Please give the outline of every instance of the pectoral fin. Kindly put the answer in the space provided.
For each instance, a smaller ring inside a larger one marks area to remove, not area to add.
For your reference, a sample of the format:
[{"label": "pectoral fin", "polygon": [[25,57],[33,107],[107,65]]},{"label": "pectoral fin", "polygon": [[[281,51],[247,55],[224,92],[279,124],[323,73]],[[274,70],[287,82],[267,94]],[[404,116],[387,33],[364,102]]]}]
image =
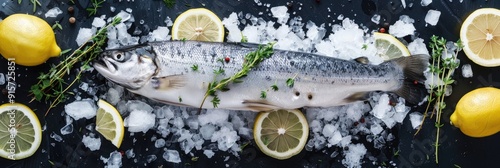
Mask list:
[{"label": "pectoral fin", "polygon": [[187,79],[182,75],[170,75],[172,76],[157,77],[153,77],[152,80],[153,87],[158,90],[166,90],[184,87],[186,85],[187,81]]},{"label": "pectoral fin", "polygon": [[344,99],[345,102],[349,103],[357,101],[361,101],[366,100],[369,98],[369,93],[371,92],[359,92],[355,93],[349,96]]},{"label": "pectoral fin", "polygon": [[362,64],[369,64],[369,59],[366,57],[359,57],[353,60],[355,61]]},{"label": "pectoral fin", "polygon": [[280,109],[280,107],[271,104],[267,101],[265,100],[245,100],[241,103],[245,105],[246,105],[247,108],[253,111],[269,111],[275,109]]}]

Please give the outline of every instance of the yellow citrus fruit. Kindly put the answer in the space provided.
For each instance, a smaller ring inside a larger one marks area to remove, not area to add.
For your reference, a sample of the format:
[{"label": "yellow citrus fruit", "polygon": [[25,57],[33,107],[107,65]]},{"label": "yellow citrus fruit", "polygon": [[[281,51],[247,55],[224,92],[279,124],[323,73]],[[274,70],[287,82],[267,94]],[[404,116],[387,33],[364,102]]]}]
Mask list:
[{"label": "yellow citrus fruit", "polygon": [[181,39],[189,40],[206,41],[219,42],[223,42],[224,38],[224,28],[222,23],[220,19],[211,11],[207,9],[203,8],[194,8],[186,11],[179,15],[174,22],[172,29],[172,39],[177,40],[183,40]]},{"label": "yellow citrus fruit", "polygon": [[29,157],[35,153],[39,147],[41,143],[42,137],[42,131],[40,123],[35,113],[28,107],[22,104],[16,103],[7,103],[0,106],[0,144],[2,144],[0,147],[0,156],[7,159],[16,160],[23,159]]},{"label": "yellow citrus fruit", "polygon": [[380,33],[376,32],[372,35],[375,39],[375,45],[377,49],[377,55],[381,57],[385,60],[388,60],[396,58],[403,56],[410,56],[410,53],[405,45],[403,44],[397,39],[391,35],[386,33]]},{"label": "yellow citrus fruit", "polygon": [[99,100],[98,102],[98,106],[99,108],[96,115],[96,130],[108,140],[112,142],[117,148],[119,148],[122,142],[124,134],[124,125],[123,120],[120,113],[116,110],[116,108],[111,105],[107,102],[103,100]]},{"label": "yellow citrus fruit", "polygon": [[491,135],[497,133],[500,129],[500,89],[495,88],[491,87],[483,87],[469,92],[462,97],[457,104],[454,112],[450,118],[451,124],[459,128],[465,134],[472,137],[483,137]]},{"label": "yellow citrus fruit", "polygon": [[482,66],[489,67],[494,67],[500,65],[500,55],[498,54],[500,51],[500,27],[498,26],[500,23],[500,10],[492,8],[483,8],[475,11],[466,18],[461,27],[460,33],[460,37],[463,45],[463,49],[468,58],[477,64]]},{"label": "yellow citrus fruit", "polygon": [[56,42],[54,33],[50,25],[45,21],[35,16],[24,14],[14,14],[9,16],[0,22],[0,54],[5,58],[16,59],[13,61],[17,64],[25,66],[34,66],[42,64],[51,57],[56,57],[60,55],[61,51]]},{"label": "yellow citrus fruit", "polygon": [[309,134],[309,128],[306,117],[298,110],[275,110],[277,111],[265,112],[260,112],[256,118],[254,124],[254,138],[257,145],[261,151],[267,155],[280,160],[287,159],[301,152],[305,145]]}]

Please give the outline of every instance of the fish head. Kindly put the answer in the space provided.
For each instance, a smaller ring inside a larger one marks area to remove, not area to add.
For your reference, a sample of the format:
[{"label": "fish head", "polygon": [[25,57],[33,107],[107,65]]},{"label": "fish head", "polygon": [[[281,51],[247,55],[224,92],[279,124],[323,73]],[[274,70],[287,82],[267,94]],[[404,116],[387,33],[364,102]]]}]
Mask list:
[{"label": "fish head", "polygon": [[131,46],[124,48],[116,49],[104,51],[100,56],[98,60],[94,64],[94,68],[102,75],[109,80],[114,82],[126,88],[131,90],[135,90],[139,89],[145,85],[152,77],[156,72],[157,67],[154,60],[155,56],[155,52],[153,51],[151,46]]}]

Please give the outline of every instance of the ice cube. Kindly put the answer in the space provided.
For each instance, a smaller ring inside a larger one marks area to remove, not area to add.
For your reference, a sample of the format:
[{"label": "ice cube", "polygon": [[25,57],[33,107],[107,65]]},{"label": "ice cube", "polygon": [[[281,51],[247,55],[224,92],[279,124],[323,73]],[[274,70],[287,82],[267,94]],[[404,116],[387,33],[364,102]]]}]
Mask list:
[{"label": "ice cube", "polygon": [[273,17],[278,19],[277,23],[284,24],[288,21],[289,17],[288,8],[285,6],[275,6],[277,7],[273,7],[270,9],[273,16]]},{"label": "ice cube", "polygon": [[107,102],[108,102],[112,105],[116,105],[121,99],[122,95],[123,92],[119,92],[117,89],[113,88],[109,88],[109,89],[106,94],[106,98]]},{"label": "ice cube", "polygon": [[381,133],[383,130],[383,128],[377,123],[373,123],[375,124],[371,125],[370,131],[371,131],[373,135],[377,135]]},{"label": "ice cube", "polygon": [[206,158],[210,158],[209,159],[213,157],[215,153],[211,150],[204,150],[204,152],[203,153],[208,157]]},{"label": "ice cube", "polygon": [[464,78],[468,78],[473,77],[473,72],[470,64],[466,64],[462,65],[462,74]]},{"label": "ice cube", "polygon": [[415,21],[406,15],[402,15],[401,17],[400,15],[400,20],[396,21],[394,24],[389,26],[389,33],[399,38],[405,37],[405,36],[414,34],[415,30],[416,30],[413,24],[414,22]]},{"label": "ice cube", "polygon": [[323,131],[322,132],[325,137],[331,137],[333,136],[335,131],[337,131],[337,129],[334,125],[330,124],[326,124],[323,128]]},{"label": "ice cube", "polygon": [[227,151],[229,149],[234,145],[238,145],[236,143],[240,138],[237,134],[237,132],[236,131],[232,131],[227,127],[222,127],[221,130],[215,132],[212,137],[211,140],[213,142],[218,142],[218,148],[223,151]]},{"label": "ice cube", "polygon": [[92,23],[92,26],[97,28],[104,27],[106,23],[105,20],[99,17],[95,17]]},{"label": "ice cube", "polygon": [[159,25],[157,29],[152,31],[150,34],[150,35],[152,39],[152,41],[162,41],[169,40],[171,38],[169,34],[169,29],[166,27],[160,26]]},{"label": "ice cube", "polygon": [[216,127],[211,124],[207,124],[202,126],[201,126],[200,130],[201,136],[202,134],[203,139],[208,140],[210,140],[212,138],[213,132],[214,134]]},{"label": "ice cube", "polygon": [[180,163],[181,161],[179,154],[179,152],[175,150],[166,150],[163,154],[163,158],[168,162],[176,163]]},{"label": "ice cube", "polygon": [[86,99],[86,100],[75,101],[66,105],[65,106],[65,112],[75,120],[78,120],[82,118],[90,119],[94,117],[95,117],[97,111],[97,107],[92,100],[90,100]]},{"label": "ice cube", "polygon": [[233,13],[230,14],[228,18],[224,18],[222,22],[224,25],[224,26],[228,31],[229,32],[227,38],[228,42],[240,42],[242,38],[242,35],[240,30],[238,27],[239,23],[237,14],[233,12]]},{"label": "ice cube", "polygon": [[378,102],[374,107],[372,111],[373,115],[378,118],[381,119],[386,117],[387,111],[388,113],[391,109],[391,107],[389,103],[389,97],[387,94],[383,94],[380,98]]},{"label": "ice cube", "polygon": [[60,142],[63,140],[61,136],[53,132],[50,134],[50,137],[54,139],[55,141]]},{"label": "ice cube", "polygon": [[229,111],[227,110],[216,109],[212,110],[206,110],[208,111],[204,114],[199,115],[198,118],[200,125],[202,126],[207,124],[210,123],[214,125],[221,125],[228,120],[229,115]]},{"label": "ice cube", "polygon": [[6,83],[6,79],[4,74],[2,73],[0,73],[0,85],[4,85]]},{"label": "ice cube", "polygon": [[135,156],[135,152],[134,154],[133,149],[130,149],[125,152],[125,153],[128,159],[136,157]]},{"label": "ice cube", "polygon": [[340,142],[341,142],[343,138],[342,137],[341,133],[338,131],[334,132],[334,133],[331,138],[328,139],[328,147],[330,147],[334,145],[336,145]]},{"label": "ice cube", "polygon": [[418,38],[416,39],[410,43],[409,43],[407,47],[410,52],[412,55],[421,54],[429,55],[429,52],[425,43],[424,44],[424,40],[420,38]]},{"label": "ice cube", "polygon": [[82,139],[83,144],[92,151],[94,151],[99,150],[101,145],[101,141],[99,137],[95,138],[94,138],[90,136],[84,135]]},{"label": "ice cube", "polygon": [[164,147],[166,143],[164,139],[160,138],[155,141],[155,146],[156,148],[160,148]]},{"label": "ice cube", "polygon": [[412,112],[414,113],[409,114],[410,120],[413,128],[415,129],[419,127],[420,126],[423,119],[423,115],[421,113],[417,112]]},{"label": "ice cube", "polygon": [[46,18],[51,17],[57,17],[58,15],[63,13],[61,9],[57,7],[53,7],[55,8],[52,8],[45,13],[45,16]]},{"label": "ice cube", "polygon": [[60,131],[62,135],[66,135],[72,133],[73,131],[73,125],[71,124],[67,124],[69,125],[66,125],[60,129]]},{"label": "ice cube", "polygon": [[115,167],[117,168],[122,166],[122,157],[121,153],[117,151],[114,151],[110,153],[110,157],[107,160],[107,166],[108,168],[111,167]]},{"label": "ice cube", "polygon": [[347,151],[344,151],[344,159],[342,160],[342,164],[347,167],[360,167],[361,164],[365,154],[366,154],[367,150],[363,144],[350,144]]},{"label": "ice cube", "polygon": [[121,21],[122,23],[127,21],[132,18],[131,14],[128,13],[122,10],[123,11],[121,11],[114,17],[120,17],[121,19]]},{"label": "ice cube", "polygon": [[80,46],[87,42],[94,34],[95,33],[91,30],[93,29],[87,28],[80,28],[76,39],[75,41],[76,41],[78,46]]},{"label": "ice cube", "polygon": [[428,6],[431,2],[432,4],[432,0],[421,0],[421,5],[424,6]]},{"label": "ice cube", "polygon": [[145,111],[146,112],[151,113],[153,110],[153,108],[148,104],[139,100],[130,100],[126,102],[127,110],[127,111],[131,112],[137,110]]},{"label": "ice cube", "polygon": [[145,133],[151,128],[155,125],[155,116],[153,113],[142,110],[135,110],[130,113],[130,114],[124,121],[124,125],[127,127],[129,132],[141,132]]},{"label": "ice cube", "polygon": [[381,16],[377,14],[376,14],[372,16],[371,21],[376,24],[379,24],[380,22]]},{"label": "ice cube", "polygon": [[441,15],[441,12],[436,10],[432,10],[432,9],[428,11],[425,17],[425,22],[433,26],[434,26],[438,23],[440,15]]},{"label": "ice cube", "polygon": [[157,156],[155,155],[148,155],[146,158],[147,163],[150,163],[156,160],[157,158]]}]

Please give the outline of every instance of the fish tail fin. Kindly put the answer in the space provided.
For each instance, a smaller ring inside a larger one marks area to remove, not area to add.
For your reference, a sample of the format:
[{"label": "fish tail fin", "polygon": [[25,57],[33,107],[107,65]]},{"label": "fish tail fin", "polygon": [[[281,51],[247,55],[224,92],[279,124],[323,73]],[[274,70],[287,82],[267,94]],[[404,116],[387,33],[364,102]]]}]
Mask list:
[{"label": "fish tail fin", "polygon": [[419,54],[421,55],[415,55],[404,57],[397,58],[390,61],[394,63],[402,68],[404,77],[404,81],[401,87],[393,92],[399,96],[404,98],[408,102],[412,104],[417,104],[421,102],[427,94],[427,90],[423,84],[422,84],[426,79],[424,75],[424,71],[428,68],[429,62],[429,55]]}]

